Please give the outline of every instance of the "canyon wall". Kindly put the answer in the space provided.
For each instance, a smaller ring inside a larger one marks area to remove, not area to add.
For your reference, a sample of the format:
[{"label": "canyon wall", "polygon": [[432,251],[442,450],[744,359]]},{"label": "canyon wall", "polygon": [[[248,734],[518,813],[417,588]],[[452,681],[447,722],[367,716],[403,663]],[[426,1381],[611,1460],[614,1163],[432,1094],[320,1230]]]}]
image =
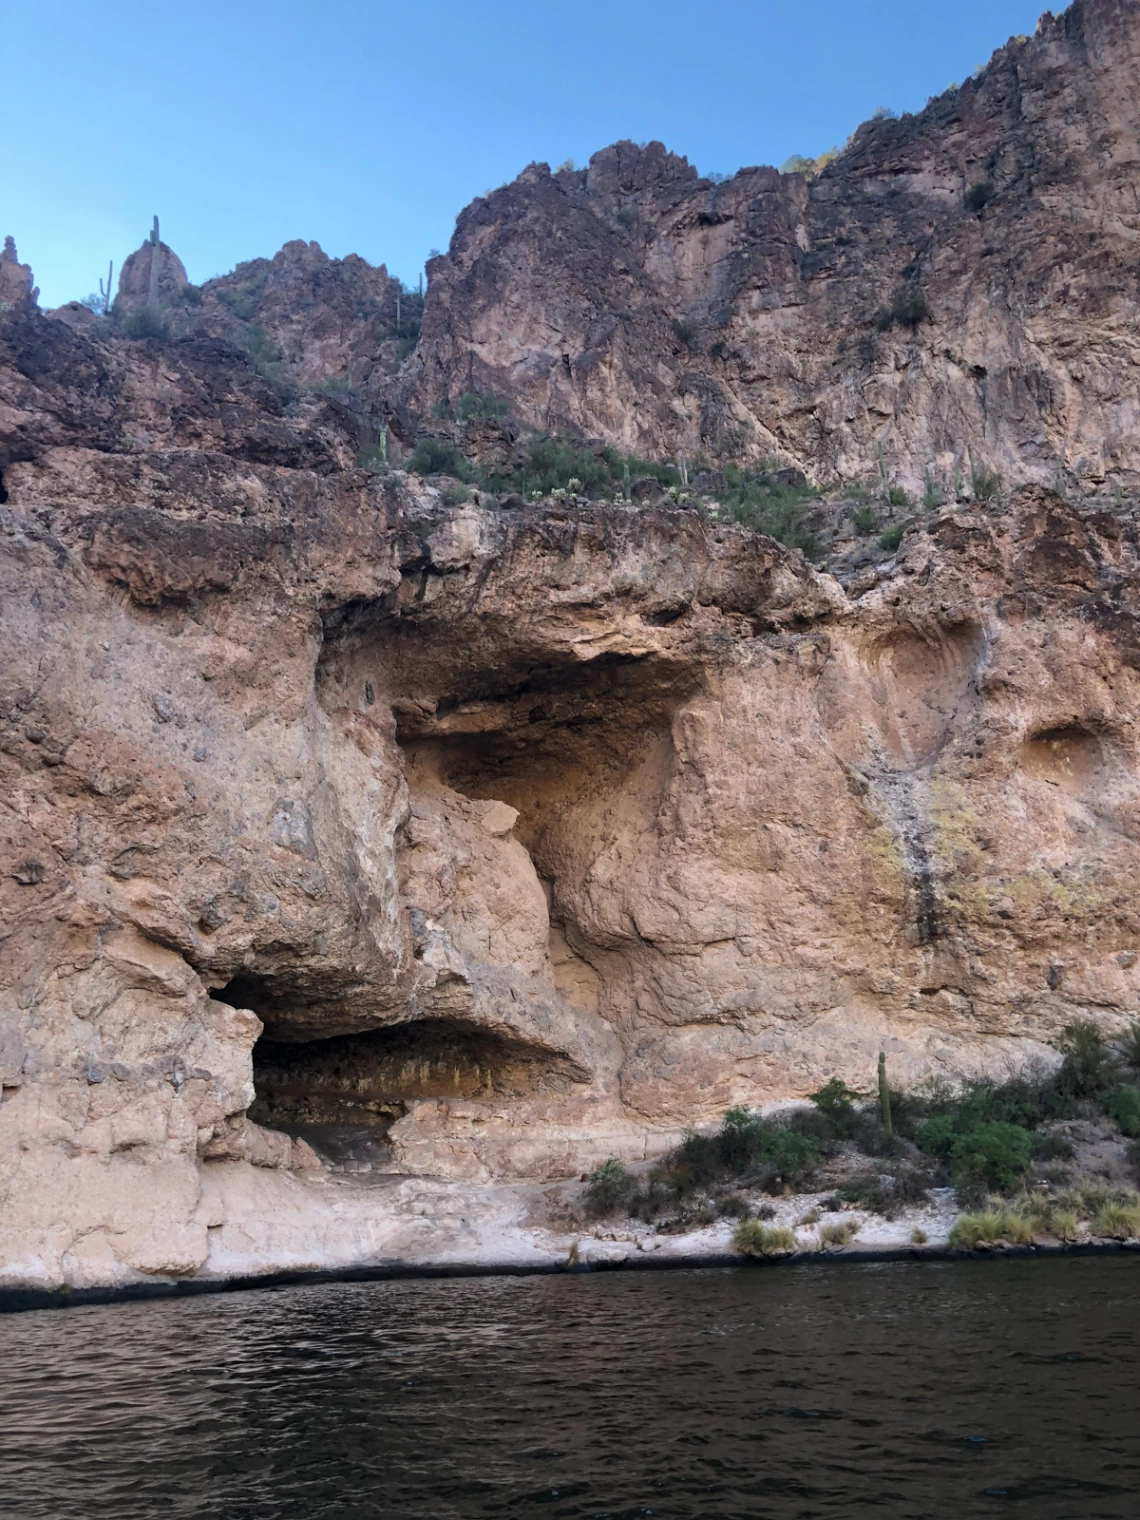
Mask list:
[{"label": "canyon wall", "polygon": [[942,512],[913,526],[895,558],[848,590],[776,543],[695,512],[560,500],[508,509],[489,497],[451,508],[417,476],[359,470],[354,417],[332,396],[284,400],[230,344],[198,334],[172,343],[97,335],[28,309],[1,325],[3,657],[0,661],[0,1233],[3,1282],[83,1283],[192,1276],[275,1229],[283,1203],[321,1194],[320,1135],[330,1127],[375,1136],[395,1172],[481,1180],[568,1177],[608,1155],[650,1156],[730,1105],[800,1097],[834,1074],[865,1087],[881,1047],[898,1082],[1014,1068],[1078,1014],[1119,1028],[1140,1000],[1137,527],[1129,513],[1082,512],[1033,485],[987,510]]},{"label": "canyon wall", "polygon": [[[648,457],[780,458],[826,484],[885,472],[911,491],[969,472],[969,453],[1012,483],[1135,484],[1140,475],[1139,356],[1135,270],[1140,220],[1140,9],[1130,0],[1077,0],[1062,16],[1044,15],[1034,37],[1011,40],[979,75],[901,120],[870,120],[817,178],[750,167],[717,184],[659,145],[614,144],[579,171],[536,165],[463,211],[448,253],[431,261],[422,337],[393,390],[404,430],[465,392],[496,391],[532,427],[578,430]],[[974,209],[966,196],[974,185],[992,198]]]}]

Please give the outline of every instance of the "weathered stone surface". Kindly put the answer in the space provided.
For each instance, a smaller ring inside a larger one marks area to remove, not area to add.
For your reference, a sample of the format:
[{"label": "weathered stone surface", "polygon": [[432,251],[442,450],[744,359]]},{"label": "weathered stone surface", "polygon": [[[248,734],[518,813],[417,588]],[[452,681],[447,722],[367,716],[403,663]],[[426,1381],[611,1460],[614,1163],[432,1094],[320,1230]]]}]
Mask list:
[{"label": "weathered stone surface", "polygon": [[4,410],[0,696],[0,1218],[3,1280],[83,1284],[221,1271],[244,1239],[250,1263],[295,1261],[302,1247],[273,1211],[305,1211],[338,1262],[396,1224],[334,1203],[310,1150],[279,1127],[355,1123],[400,1170],[479,1180],[570,1176],[610,1154],[645,1157],[729,1105],[801,1096],[833,1074],[864,1085],[882,1047],[897,1080],[1006,1068],[1035,1053],[1075,1014],[1118,1028],[1140,1003],[1137,528],[1127,515],[1079,511],[1038,486],[989,511],[946,512],[910,532],[894,562],[857,595],[769,539],[674,508],[558,505],[448,507],[415,476],[360,472],[350,417],[317,397],[287,405],[229,346],[200,335],[162,346],[89,336],[30,311],[0,328],[0,389]]},{"label": "weathered stone surface", "polygon": [[[1075,480],[1135,485],[1140,471],[1140,422],[1136,399],[1140,347],[1134,274],[1140,188],[1140,13],[1133,0],[1076,0],[1061,16],[1044,15],[1034,38],[1011,39],[981,74],[913,116],[865,123],[844,152],[816,179],[753,167],[715,185],[659,144],[616,143],[577,172],[536,165],[461,213],[449,253],[432,261],[421,341],[394,391],[401,407],[426,417],[464,392],[494,389],[531,426],[575,428],[646,456],[783,457],[824,482],[874,474],[880,465],[909,490],[970,473],[970,455],[1012,483]],[[921,298],[926,314],[911,325],[884,316],[898,297]],[[993,187],[992,201],[970,211],[965,194],[975,183]]]}]

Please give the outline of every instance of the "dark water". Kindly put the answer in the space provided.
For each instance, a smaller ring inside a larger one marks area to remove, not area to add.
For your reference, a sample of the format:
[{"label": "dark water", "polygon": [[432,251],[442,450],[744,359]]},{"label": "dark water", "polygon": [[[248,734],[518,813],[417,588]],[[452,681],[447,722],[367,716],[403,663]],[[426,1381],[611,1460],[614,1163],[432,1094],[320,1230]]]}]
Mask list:
[{"label": "dark water", "polygon": [[1128,1517],[1140,1516],[1140,1261],[1126,1258],[1062,1259],[343,1284],[15,1315],[0,1319],[0,1512],[5,1520],[188,1517],[228,1520],[396,1520],[400,1517],[924,1517],[990,1515]]}]

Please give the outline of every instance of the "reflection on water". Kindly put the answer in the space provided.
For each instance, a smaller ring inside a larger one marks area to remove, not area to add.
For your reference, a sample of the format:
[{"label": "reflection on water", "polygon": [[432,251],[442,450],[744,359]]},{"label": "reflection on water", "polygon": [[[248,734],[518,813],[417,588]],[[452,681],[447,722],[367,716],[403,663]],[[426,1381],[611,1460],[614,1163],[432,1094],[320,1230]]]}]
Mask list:
[{"label": "reflection on water", "polygon": [[337,1284],[16,1315],[0,1319],[0,1510],[7,1520],[150,1520],[157,1516],[218,1520],[383,1520],[495,1516],[618,1517],[951,1517],[1008,1513],[1037,1517],[1129,1517],[1140,1511],[1140,1259],[1068,1259]]}]

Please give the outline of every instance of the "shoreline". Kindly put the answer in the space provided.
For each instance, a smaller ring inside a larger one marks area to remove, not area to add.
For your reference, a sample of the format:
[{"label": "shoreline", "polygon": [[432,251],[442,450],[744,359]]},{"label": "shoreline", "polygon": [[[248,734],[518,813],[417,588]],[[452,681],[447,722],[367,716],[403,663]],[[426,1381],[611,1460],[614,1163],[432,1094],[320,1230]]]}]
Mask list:
[{"label": "shoreline", "polygon": [[254,1274],[75,1288],[0,1287],[0,1314],[293,1287],[330,1283],[508,1276],[513,1277],[568,1275],[623,1271],[638,1272],[738,1268],[753,1269],[904,1261],[958,1261],[1140,1253],[1140,1240],[1121,1241],[1104,1239],[1072,1243],[1056,1242],[960,1249],[941,1244],[853,1245],[821,1251],[796,1250],[780,1256],[759,1258],[735,1252],[705,1251],[639,1254],[568,1263],[564,1261],[441,1262],[434,1264],[388,1261],[365,1266],[286,1270]]}]

